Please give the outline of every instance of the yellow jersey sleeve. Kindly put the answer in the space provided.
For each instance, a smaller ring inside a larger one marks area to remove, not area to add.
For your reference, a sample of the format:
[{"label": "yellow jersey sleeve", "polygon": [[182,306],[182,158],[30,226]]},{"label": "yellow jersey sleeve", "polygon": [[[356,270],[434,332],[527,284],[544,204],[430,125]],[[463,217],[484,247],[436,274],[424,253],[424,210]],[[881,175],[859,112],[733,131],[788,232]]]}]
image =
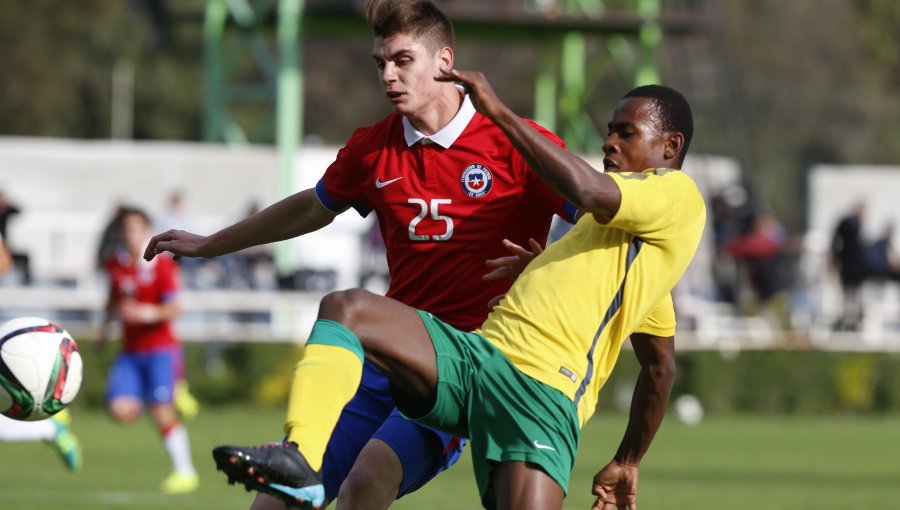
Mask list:
[{"label": "yellow jersey sleeve", "polygon": [[693,181],[679,170],[663,169],[651,169],[643,172],[609,173],[619,187],[622,197],[619,209],[615,215],[606,225],[638,236],[647,241],[652,241],[670,238],[673,232],[692,224],[698,212],[698,207],[703,207],[702,201],[698,204],[695,200],[691,200],[695,195],[689,192],[690,188],[696,189]]},{"label": "yellow jersey sleeve", "polygon": [[635,330],[634,333],[642,333],[662,337],[667,337],[674,336],[676,324],[676,317],[672,300],[671,293],[667,293],[646,318]]}]

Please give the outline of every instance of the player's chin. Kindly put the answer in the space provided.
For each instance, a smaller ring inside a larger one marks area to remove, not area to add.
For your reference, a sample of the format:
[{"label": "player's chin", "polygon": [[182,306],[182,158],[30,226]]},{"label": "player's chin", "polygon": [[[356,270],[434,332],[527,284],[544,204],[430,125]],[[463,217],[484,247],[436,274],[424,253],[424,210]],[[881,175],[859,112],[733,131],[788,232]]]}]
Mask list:
[{"label": "player's chin", "polygon": [[391,100],[391,105],[395,112],[402,114],[407,115],[416,111],[419,106],[409,99],[408,95],[404,95],[397,98]]},{"label": "player's chin", "polygon": [[396,113],[403,115],[407,115],[414,111],[415,109],[409,108],[407,104],[401,102],[399,103],[392,103],[393,111]]}]

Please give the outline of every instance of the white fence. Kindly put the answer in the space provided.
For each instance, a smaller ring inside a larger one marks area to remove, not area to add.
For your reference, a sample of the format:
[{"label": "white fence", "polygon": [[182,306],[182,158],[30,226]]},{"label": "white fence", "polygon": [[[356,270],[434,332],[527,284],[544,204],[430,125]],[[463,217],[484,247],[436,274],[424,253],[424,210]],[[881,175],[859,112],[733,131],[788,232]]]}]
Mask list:
[{"label": "white fence", "polygon": [[[23,288],[13,275],[0,280],[0,319],[31,312],[60,319],[76,335],[93,338],[105,292],[96,268],[96,252],[102,230],[119,202],[135,204],[158,216],[170,192],[182,190],[194,215],[198,233],[210,233],[241,218],[251,202],[267,205],[279,199],[276,152],[270,147],[243,147],[167,142],[119,142],[18,138],[0,138],[0,188],[23,212],[9,221],[9,237],[13,248],[30,256],[35,285]],[[806,238],[801,268],[807,288],[792,298],[794,333],[781,332],[764,316],[740,316],[733,309],[711,300],[712,230],[708,228],[698,253],[677,291],[680,316],[679,348],[720,349],[808,348],[850,350],[900,350],[900,289],[896,284],[867,285],[865,292],[868,308],[860,333],[833,333],[828,326],[840,307],[840,290],[826,263],[828,231],[840,213],[862,196],[868,199],[873,220],[900,219],[900,169],[882,167],[846,168],[820,167],[812,171],[810,185],[810,232]],[[178,329],[185,340],[218,340],[303,341],[318,308],[319,294],[299,292],[214,290],[184,292],[185,315],[178,321]],[[372,223],[350,211],[326,229],[289,242],[292,263],[299,268],[335,271],[337,289],[359,286],[363,263],[369,263],[361,239]],[[707,196],[739,181],[740,169],[728,158],[701,155],[690,157],[685,166]],[[293,189],[313,187],[335,155],[337,147],[304,147],[297,153]]]}]

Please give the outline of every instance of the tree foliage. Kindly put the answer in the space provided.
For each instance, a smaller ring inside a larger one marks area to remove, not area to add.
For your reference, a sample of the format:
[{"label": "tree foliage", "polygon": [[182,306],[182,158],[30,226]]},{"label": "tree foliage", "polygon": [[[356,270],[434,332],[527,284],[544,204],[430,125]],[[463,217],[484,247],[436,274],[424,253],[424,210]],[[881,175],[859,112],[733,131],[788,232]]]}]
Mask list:
[{"label": "tree foliage", "polygon": [[[804,204],[796,199],[804,193],[806,169],[816,162],[891,164],[900,163],[900,102],[896,99],[900,78],[900,2],[889,0],[753,0],[716,3],[721,39],[711,39],[713,31],[693,36],[666,35],[661,48],[660,65],[664,81],[686,92],[694,104],[698,128],[693,150],[740,157],[753,192],[795,230],[803,226]],[[117,64],[128,61],[134,69],[134,138],[200,140],[203,134],[203,0],[123,2],[84,0],[77,2],[0,0],[0,135],[106,138],[110,136],[112,73]],[[374,122],[388,111],[369,57],[370,39],[339,36],[313,36],[304,43],[305,95],[304,131],[328,143],[341,144],[356,127]],[[462,39],[456,55],[461,66],[487,70],[497,88],[515,110],[531,116],[535,66],[539,43],[482,41],[470,37]],[[610,105],[624,92],[624,79],[600,79],[596,86],[602,89],[590,111],[598,125],[604,126]],[[147,15],[160,5],[169,7],[162,18]]]}]

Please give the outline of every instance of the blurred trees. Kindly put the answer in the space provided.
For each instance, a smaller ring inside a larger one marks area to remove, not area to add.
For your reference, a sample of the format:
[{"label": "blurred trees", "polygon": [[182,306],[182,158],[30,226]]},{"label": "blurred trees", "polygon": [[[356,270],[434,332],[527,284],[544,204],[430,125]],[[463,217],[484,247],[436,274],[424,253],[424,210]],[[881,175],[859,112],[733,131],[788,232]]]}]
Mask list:
[{"label": "blurred trees", "polygon": [[0,91],[0,134],[52,136],[96,137],[108,136],[110,70],[117,59],[128,56],[132,49],[131,38],[132,28],[121,15],[122,3],[99,0],[66,3],[49,0],[20,1],[4,0],[0,4]]},{"label": "blurred trees", "polygon": [[805,210],[795,198],[804,195],[807,168],[814,163],[851,163],[900,164],[900,144],[894,143],[900,135],[900,103],[897,99],[900,71],[898,55],[900,38],[900,3],[890,0],[800,0],[792,2],[760,0],[723,2],[721,10],[727,41],[727,48],[737,72],[740,89],[738,108],[746,123],[745,127],[748,158],[744,171],[756,192],[795,230],[803,224]]},{"label": "blurred trees", "polygon": [[[900,2],[889,0],[733,0],[714,3],[721,26],[721,40],[701,41],[697,37],[666,37],[659,53],[663,80],[687,93],[695,108],[698,129],[692,150],[741,157],[753,192],[795,231],[803,226],[805,208],[795,197],[803,196],[807,168],[816,162],[892,164],[900,163],[900,100]],[[134,138],[199,140],[202,136],[203,0],[109,2],[104,0],[84,0],[77,2],[0,0],[0,135],[106,138],[110,136],[112,73],[118,63],[129,62],[134,70]],[[370,38],[322,36],[305,40],[305,132],[331,144],[341,144],[355,127],[376,121],[389,110],[380,93],[370,54]],[[539,44],[515,42],[500,44],[463,38],[457,50],[457,60],[462,67],[486,69],[503,97],[522,115],[532,115],[533,79]],[[603,97],[588,107],[597,126],[605,126],[611,107],[629,85],[621,77],[598,82]],[[666,8],[691,2],[664,2]],[[721,77],[730,68],[730,82]]]}]

